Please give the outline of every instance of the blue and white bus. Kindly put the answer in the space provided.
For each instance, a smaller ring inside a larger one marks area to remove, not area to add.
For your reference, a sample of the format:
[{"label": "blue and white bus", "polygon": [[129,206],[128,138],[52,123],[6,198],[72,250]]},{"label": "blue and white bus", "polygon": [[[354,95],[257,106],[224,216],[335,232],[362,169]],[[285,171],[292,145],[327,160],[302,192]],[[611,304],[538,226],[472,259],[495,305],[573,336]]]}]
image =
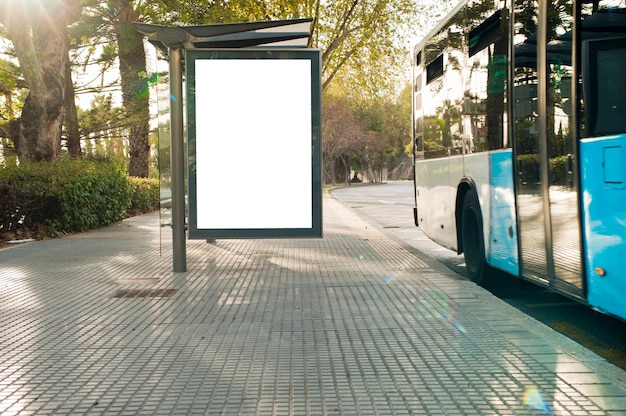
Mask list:
[{"label": "blue and white bus", "polygon": [[550,288],[578,300],[602,312],[626,319],[626,2],[622,0],[467,0],[457,6],[413,51],[413,121],[415,181],[415,222],[431,240],[464,254],[468,276],[481,285],[497,276],[492,269],[499,269]]}]

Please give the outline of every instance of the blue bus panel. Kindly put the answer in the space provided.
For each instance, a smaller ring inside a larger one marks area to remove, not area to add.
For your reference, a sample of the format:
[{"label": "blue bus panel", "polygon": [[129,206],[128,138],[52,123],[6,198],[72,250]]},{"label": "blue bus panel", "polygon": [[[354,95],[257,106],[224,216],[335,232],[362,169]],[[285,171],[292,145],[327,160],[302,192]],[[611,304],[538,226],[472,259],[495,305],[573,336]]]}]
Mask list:
[{"label": "blue bus panel", "polygon": [[490,153],[490,179],[491,201],[488,213],[483,212],[483,221],[489,221],[489,235],[485,237],[485,243],[488,264],[519,277],[518,248],[514,190],[513,179],[512,149],[501,150]]},{"label": "blue bus panel", "polygon": [[626,133],[602,138],[581,140],[580,152],[581,156],[581,189],[584,201],[583,214],[584,249],[586,254],[587,298],[589,305],[603,312],[621,317],[626,319],[626,301],[624,297],[626,289]]}]

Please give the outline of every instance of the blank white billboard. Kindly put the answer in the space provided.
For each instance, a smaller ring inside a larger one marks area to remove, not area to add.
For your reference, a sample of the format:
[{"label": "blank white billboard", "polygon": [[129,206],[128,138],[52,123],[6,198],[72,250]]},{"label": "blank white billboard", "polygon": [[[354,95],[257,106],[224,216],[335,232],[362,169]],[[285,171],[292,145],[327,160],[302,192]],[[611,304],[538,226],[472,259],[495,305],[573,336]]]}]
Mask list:
[{"label": "blank white billboard", "polygon": [[230,51],[196,52],[187,59],[187,65],[193,65],[193,71],[188,71],[188,102],[190,165],[190,238],[239,237],[321,236],[321,182],[319,162],[319,116],[319,97],[318,60],[309,58],[319,55],[309,50],[289,51]]}]

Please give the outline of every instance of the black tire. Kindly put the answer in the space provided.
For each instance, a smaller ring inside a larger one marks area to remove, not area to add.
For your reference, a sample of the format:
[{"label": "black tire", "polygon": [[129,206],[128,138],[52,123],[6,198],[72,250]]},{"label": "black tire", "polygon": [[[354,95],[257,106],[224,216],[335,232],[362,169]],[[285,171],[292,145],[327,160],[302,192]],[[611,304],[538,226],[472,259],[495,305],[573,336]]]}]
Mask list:
[{"label": "black tire", "polygon": [[461,221],[461,235],[463,247],[463,251],[468,277],[477,284],[484,286],[489,284],[490,268],[486,262],[482,223],[482,217],[479,203],[476,195],[473,190],[468,190],[464,197]]}]

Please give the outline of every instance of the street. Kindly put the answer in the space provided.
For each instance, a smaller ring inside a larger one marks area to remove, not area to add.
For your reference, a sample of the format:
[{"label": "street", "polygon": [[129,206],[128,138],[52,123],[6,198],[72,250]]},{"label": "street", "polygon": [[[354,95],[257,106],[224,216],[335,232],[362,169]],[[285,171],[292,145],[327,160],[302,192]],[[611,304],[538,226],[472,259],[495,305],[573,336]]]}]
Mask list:
[{"label": "street", "polygon": [[[626,322],[594,311],[582,304],[521,279],[502,273],[498,280],[498,284],[488,288],[496,296],[520,310],[581,344],[620,367],[626,369]],[[414,205],[413,188],[412,182],[389,182],[391,183],[362,186],[350,186],[333,190],[332,195],[346,204],[352,209],[380,226],[385,233],[429,257],[434,259],[465,278],[465,268],[463,256],[440,246],[429,239],[414,225],[412,209]]]}]

